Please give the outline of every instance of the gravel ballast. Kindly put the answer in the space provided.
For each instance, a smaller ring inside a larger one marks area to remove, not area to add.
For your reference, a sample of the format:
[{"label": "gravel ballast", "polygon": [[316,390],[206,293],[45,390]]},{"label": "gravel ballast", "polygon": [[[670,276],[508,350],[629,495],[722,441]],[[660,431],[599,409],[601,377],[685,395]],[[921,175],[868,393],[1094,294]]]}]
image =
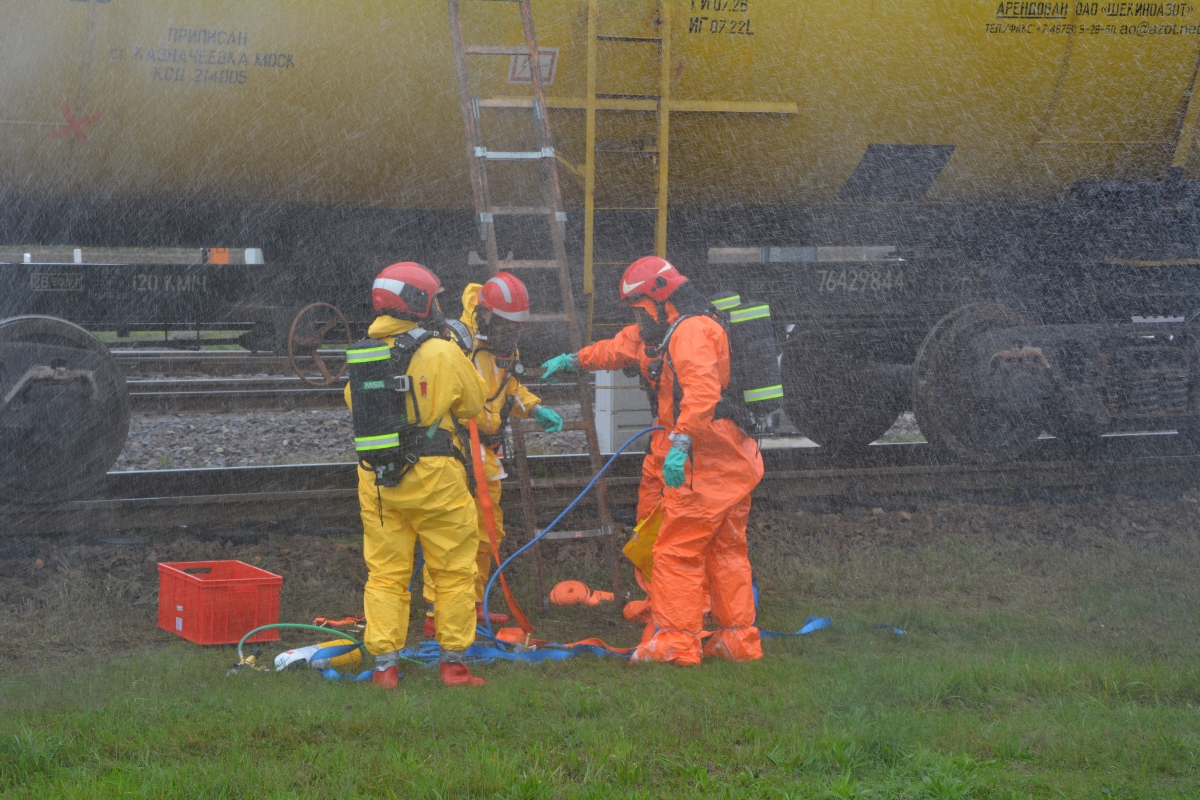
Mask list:
[{"label": "gravel ballast", "polygon": [[[158,416],[136,415],[131,418],[129,435],[125,447],[112,469],[116,471],[276,465],[282,464],[350,462],[354,460],[351,417],[349,410],[264,411],[224,414],[173,414]],[[526,437],[531,454],[557,454],[586,452],[584,433],[575,431],[556,434],[537,434]],[[567,420],[579,420],[579,404],[562,404],[554,408]]]}]

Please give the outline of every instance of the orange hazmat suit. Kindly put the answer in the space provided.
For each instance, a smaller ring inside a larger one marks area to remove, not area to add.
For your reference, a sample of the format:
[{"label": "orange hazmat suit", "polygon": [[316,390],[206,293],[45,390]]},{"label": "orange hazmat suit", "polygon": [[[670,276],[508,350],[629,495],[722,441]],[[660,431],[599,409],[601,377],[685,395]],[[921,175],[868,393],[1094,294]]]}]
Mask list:
[{"label": "orange hazmat suit", "polygon": [[[702,621],[709,604],[719,627],[703,647],[703,653],[737,661],[761,658],[759,630],[754,626],[755,608],[745,533],[753,490],[763,475],[763,462],[756,443],[730,420],[712,418],[730,376],[728,337],[719,323],[705,315],[683,319],[672,334],[657,389],[657,418],[667,431],[655,432],[643,466],[643,480],[639,496],[638,519],[645,519],[662,497],[663,519],[653,550],[650,634],[631,656],[634,662],[660,661],[692,666],[701,662]],[[600,341],[576,353],[581,366],[590,370],[614,370],[638,363],[644,378],[653,385],[647,370],[650,360],[636,325],[629,325],[610,340]],[[676,489],[665,487],[662,476],[663,459],[671,443],[667,432],[687,435],[693,440],[683,485]],[[668,323],[674,323],[680,315],[668,301]],[[675,383],[683,390],[676,417]]]}]

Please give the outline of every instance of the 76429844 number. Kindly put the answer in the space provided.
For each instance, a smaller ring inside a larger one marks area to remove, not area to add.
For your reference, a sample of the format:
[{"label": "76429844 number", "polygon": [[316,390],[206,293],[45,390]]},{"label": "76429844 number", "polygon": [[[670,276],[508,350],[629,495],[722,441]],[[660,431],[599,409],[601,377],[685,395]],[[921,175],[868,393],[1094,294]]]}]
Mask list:
[{"label": "76429844 number", "polygon": [[840,270],[817,270],[819,292],[856,292],[901,290],[905,288],[905,278],[903,270],[893,271],[889,269],[863,269],[848,268]]}]

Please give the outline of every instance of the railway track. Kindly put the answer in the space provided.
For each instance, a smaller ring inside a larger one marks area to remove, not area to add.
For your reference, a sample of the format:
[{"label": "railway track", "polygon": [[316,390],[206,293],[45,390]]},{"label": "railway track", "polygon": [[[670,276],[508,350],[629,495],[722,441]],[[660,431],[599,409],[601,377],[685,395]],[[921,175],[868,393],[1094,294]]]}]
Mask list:
[{"label": "railway track", "polygon": [[[274,375],[269,377],[127,378],[131,411],[135,414],[200,413],[225,413],[255,411],[289,411],[345,408],[343,396],[345,378],[338,379],[331,387],[317,387],[306,384],[296,375]],[[529,387],[550,402],[571,398],[575,391],[573,385],[560,386],[530,383]]]},{"label": "railway track", "polygon": [[[1089,460],[1068,460],[1055,440],[1045,440],[1025,459],[1003,465],[939,464],[930,447],[922,445],[874,446],[857,465],[843,466],[812,449],[764,449],[767,472],[755,496],[757,502],[788,503],[825,498],[867,506],[916,496],[995,495],[1018,498],[1046,492],[1178,492],[1200,485],[1200,456],[1183,452],[1176,436],[1143,436],[1109,438]],[[355,465],[346,463],[110,473],[92,498],[45,506],[0,506],[0,534],[88,534],[106,531],[191,526],[213,529],[232,528],[271,522],[302,527],[351,522],[358,517]],[[587,478],[587,456],[531,456],[535,496],[544,513],[558,510],[576,494],[580,478]],[[615,506],[629,508],[635,503],[641,455],[622,455],[609,473],[610,496]],[[504,494],[514,505],[519,493],[514,482]]]},{"label": "railway track", "polygon": [[127,379],[131,409],[136,414],[199,413],[222,413],[252,411],[286,411],[345,408],[343,393],[345,379],[340,379],[331,387],[316,387],[306,384],[297,376],[275,376],[268,378],[205,378]]},{"label": "railway track", "polygon": [[[220,377],[256,375],[294,375],[287,356],[264,353],[252,353],[242,350],[217,351],[161,349],[112,349],[111,353],[126,375],[162,375],[166,376],[201,375]],[[344,358],[344,350],[319,350],[319,354],[333,363],[340,363]],[[312,358],[308,356],[297,356],[297,364],[303,368],[313,366]]]}]

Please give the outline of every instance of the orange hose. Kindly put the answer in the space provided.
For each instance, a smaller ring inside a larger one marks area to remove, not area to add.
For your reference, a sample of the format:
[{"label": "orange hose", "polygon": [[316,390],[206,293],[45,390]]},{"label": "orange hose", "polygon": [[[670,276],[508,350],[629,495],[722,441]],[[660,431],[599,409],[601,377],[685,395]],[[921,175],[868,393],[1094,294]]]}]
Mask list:
[{"label": "orange hose", "polygon": [[[471,446],[471,459],[477,487],[476,494],[482,508],[484,525],[488,535],[491,551],[498,567],[501,562],[498,547],[498,537],[494,513],[488,488],[488,480],[484,469],[478,430],[474,420],[470,420],[468,424]],[[513,597],[506,581],[504,573],[500,573],[499,577],[504,597],[516,622],[526,634],[532,634],[534,628]]]}]

